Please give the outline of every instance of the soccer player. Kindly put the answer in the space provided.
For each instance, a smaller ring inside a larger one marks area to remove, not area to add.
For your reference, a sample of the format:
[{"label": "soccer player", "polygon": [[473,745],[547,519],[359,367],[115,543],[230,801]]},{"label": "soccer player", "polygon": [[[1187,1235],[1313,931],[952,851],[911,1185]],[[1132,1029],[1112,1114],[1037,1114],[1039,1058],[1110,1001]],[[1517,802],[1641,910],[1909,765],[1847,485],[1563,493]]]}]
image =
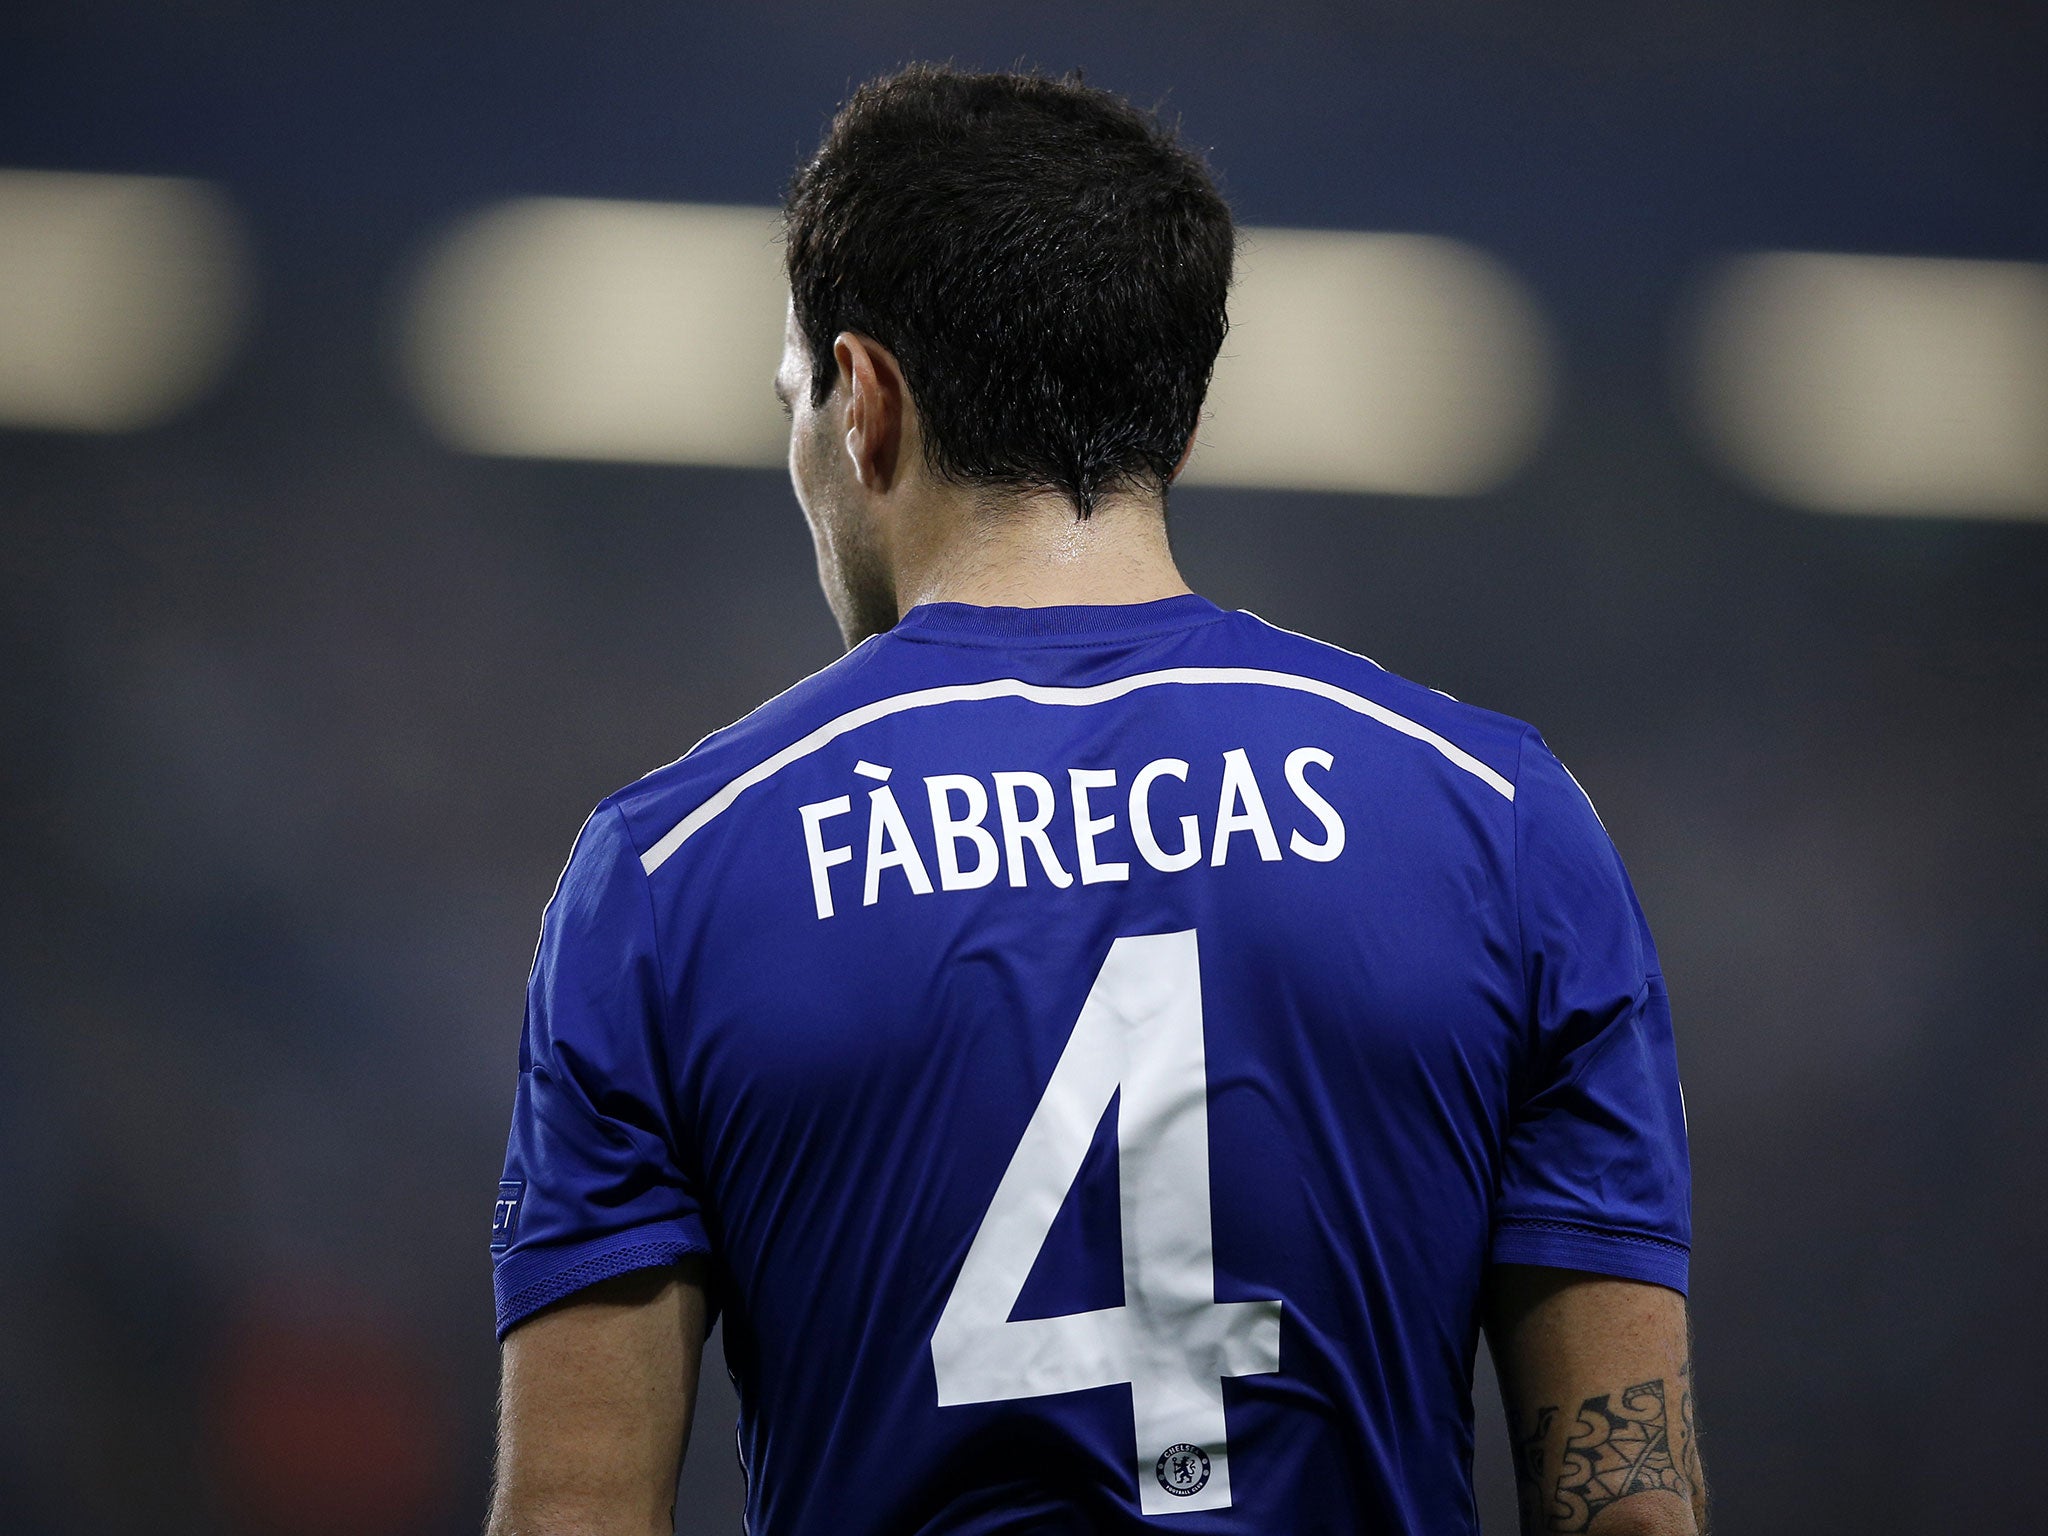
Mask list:
[{"label": "soccer player", "polygon": [[707,1326],[722,1312],[754,1536],[1026,1532],[1473,1533],[1471,1375],[1483,1325],[1503,1377],[1530,1532],[1695,1532],[1705,1509],[1687,1362],[1688,1168],[1668,1006],[1657,958],[1620,861],[1586,798],[1533,730],[1191,593],[1173,564],[1163,514],[1225,332],[1233,225],[1201,162],[1154,119],[1075,81],[915,67],[857,91],[788,198],[789,324],[776,387],[791,415],[790,468],[848,655],[598,806],[544,916],[493,1240],[504,1377],[494,1532],[507,1536],[668,1531]]}]

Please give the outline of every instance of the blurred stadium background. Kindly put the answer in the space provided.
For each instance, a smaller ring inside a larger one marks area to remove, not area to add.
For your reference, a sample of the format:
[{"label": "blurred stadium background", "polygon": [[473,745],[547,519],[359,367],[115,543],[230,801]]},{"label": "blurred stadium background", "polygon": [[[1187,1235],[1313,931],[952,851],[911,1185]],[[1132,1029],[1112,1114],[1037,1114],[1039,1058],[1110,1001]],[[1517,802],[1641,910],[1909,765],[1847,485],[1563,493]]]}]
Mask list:
[{"label": "blurred stadium background", "polygon": [[[371,1536],[474,1530],[486,1485],[494,1358],[485,1232],[510,1098],[522,984],[542,903],[588,806],[835,654],[766,390],[780,321],[771,206],[849,84],[913,56],[1066,68],[1183,115],[1251,232],[1233,334],[1175,530],[1199,588],[1540,726],[1601,805],[1657,926],[1680,1025],[1697,1174],[1695,1298],[1706,1445],[1724,1531],[2037,1530],[2043,1253],[2048,1221],[2048,217],[2048,12],[1986,0],[1378,5],[753,5],[11,0],[0,25],[0,1529],[26,1536],[125,1531]],[[686,1529],[738,1529],[730,1392],[713,1368],[685,1485]],[[1490,1533],[1513,1529],[1498,1412],[1481,1377],[1480,1488]]]}]

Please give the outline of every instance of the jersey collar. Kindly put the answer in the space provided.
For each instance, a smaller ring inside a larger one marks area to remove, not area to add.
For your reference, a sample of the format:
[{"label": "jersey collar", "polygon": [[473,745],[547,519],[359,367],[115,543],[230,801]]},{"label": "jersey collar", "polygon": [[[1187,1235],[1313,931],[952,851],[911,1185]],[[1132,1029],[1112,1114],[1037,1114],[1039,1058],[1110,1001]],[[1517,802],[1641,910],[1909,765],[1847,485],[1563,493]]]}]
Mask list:
[{"label": "jersey collar", "polygon": [[1221,618],[1224,611],[1203,597],[1190,593],[1139,604],[1020,607],[984,606],[952,602],[923,603],[906,613],[890,633],[908,638],[1006,644],[1084,644],[1141,638],[1193,627]]}]

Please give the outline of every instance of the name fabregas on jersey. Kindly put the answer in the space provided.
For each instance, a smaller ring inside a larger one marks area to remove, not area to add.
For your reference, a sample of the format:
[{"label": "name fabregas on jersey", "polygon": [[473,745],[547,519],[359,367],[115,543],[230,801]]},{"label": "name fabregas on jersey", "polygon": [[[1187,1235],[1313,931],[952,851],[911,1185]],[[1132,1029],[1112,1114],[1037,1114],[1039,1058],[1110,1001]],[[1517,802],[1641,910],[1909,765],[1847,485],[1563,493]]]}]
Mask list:
[{"label": "name fabregas on jersey", "polygon": [[1244,748],[1224,752],[1215,793],[1207,792],[1188,760],[1166,757],[1151,760],[1125,779],[1115,767],[1070,767],[1063,787],[1034,771],[948,772],[922,776],[922,792],[897,797],[892,767],[858,760],[851,771],[869,781],[864,839],[851,792],[800,806],[797,811],[817,917],[832,918],[858,885],[862,905],[874,905],[885,895],[982,889],[1005,875],[1010,887],[1087,885],[1128,881],[1133,860],[1164,873],[1226,865],[1232,854],[1275,862],[1289,855],[1317,862],[1335,861],[1345,848],[1345,824],[1331,802],[1307,778],[1311,767],[1326,775],[1336,766],[1331,751],[1302,745],[1276,766],[1286,791],[1277,825],[1260,778]]}]

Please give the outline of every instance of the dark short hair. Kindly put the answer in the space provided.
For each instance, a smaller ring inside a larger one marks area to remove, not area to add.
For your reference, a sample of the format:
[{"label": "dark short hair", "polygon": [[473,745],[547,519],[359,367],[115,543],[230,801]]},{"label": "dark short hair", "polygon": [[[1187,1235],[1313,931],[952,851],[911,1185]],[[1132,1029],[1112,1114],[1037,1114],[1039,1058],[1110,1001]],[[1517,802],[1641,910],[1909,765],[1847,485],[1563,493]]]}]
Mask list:
[{"label": "dark short hair", "polygon": [[796,174],[787,198],[787,262],[796,322],[811,359],[813,404],[822,404],[835,382],[834,339],[849,329],[882,344],[897,358],[920,416],[929,467],[952,481],[1064,491],[1084,518],[1104,491],[1165,485],[1190,440],[1224,334],[1235,241],[1231,217],[1201,158],[1177,142],[1174,129],[1110,93],[1067,78],[917,64],[861,86],[838,112],[815,157]]}]

